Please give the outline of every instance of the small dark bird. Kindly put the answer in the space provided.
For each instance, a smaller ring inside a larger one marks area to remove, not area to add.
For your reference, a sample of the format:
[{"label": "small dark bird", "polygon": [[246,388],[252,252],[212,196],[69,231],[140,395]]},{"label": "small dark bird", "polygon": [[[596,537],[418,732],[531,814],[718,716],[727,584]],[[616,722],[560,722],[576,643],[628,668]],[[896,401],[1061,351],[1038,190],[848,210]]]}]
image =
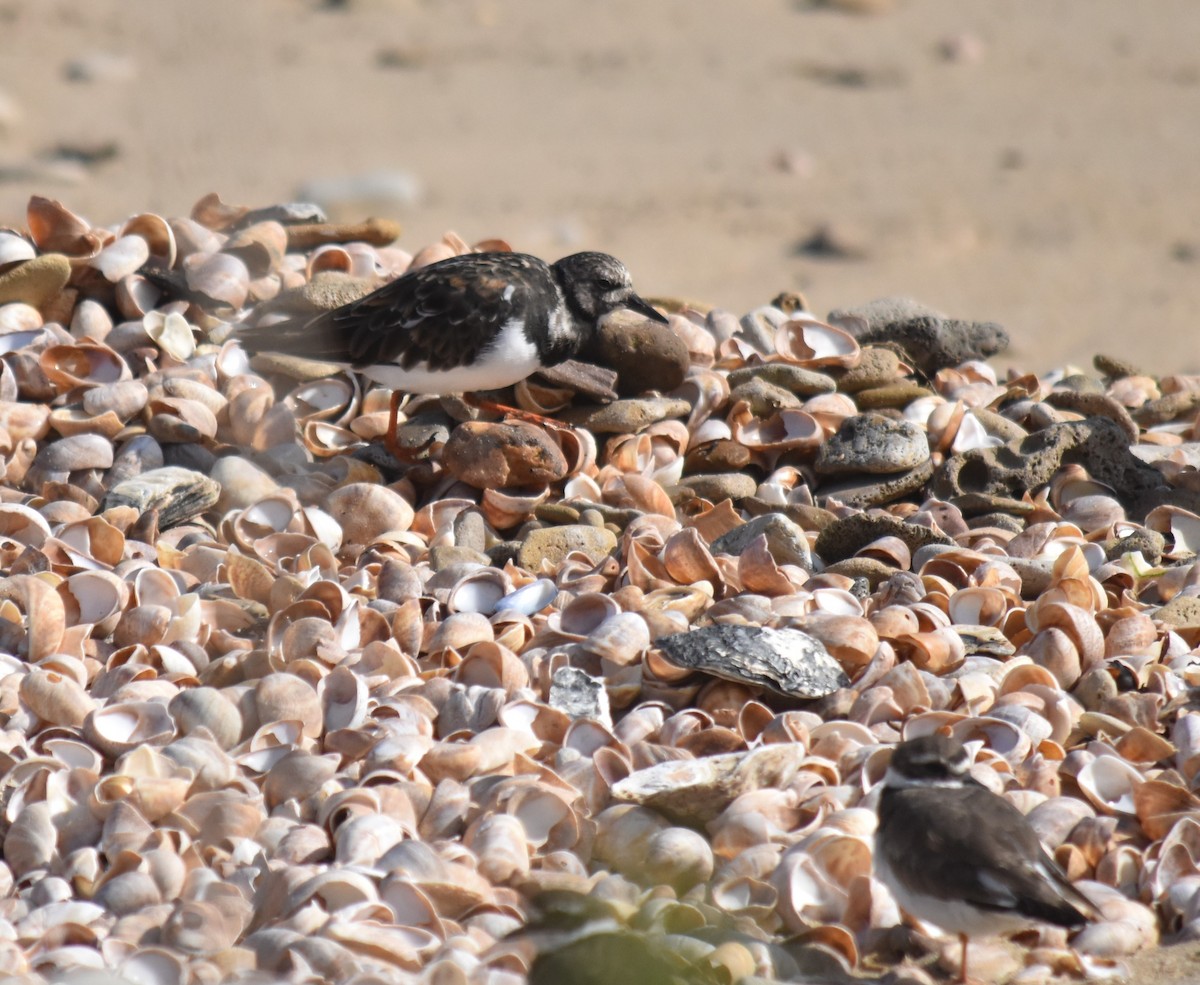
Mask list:
[{"label": "small dark bird", "polygon": [[315,316],[244,329],[237,336],[247,353],[278,352],[344,365],[397,392],[443,394],[502,388],[520,381],[540,368],[554,366],[574,356],[595,333],[600,318],[622,307],[663,323],[667,319],[634,292],[628,270],[616,257],[596,252],[577,253],[550,264],[533,256],[509,252],[463,254],[413,270],[356,301]]},{"label": "small dark bird", "polygon": [[1076,930],[1096,916],[1095,907],[1071,885],[1058,865],[1048,856],[1029,822],[1016,807],[968,776],[969,757],[961,742],[935,733],[898,744],[892,756],[879,802],[874,859],[877,874],[906,913],[958,935],[963,946],[959,982],[967,982],[967,946],[969,937],[1010,932],[1041,922]]}]

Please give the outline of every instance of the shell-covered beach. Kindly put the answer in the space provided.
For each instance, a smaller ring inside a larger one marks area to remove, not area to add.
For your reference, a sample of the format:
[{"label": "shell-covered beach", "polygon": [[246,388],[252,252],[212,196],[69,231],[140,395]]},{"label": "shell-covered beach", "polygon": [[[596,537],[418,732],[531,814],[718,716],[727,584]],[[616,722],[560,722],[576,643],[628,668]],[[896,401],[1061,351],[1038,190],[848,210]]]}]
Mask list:
[{"label": "shell-covered beach", "polygon": [[[1165,129],[1195,86],[1184,6],[1134,30],[1109,1],[1002,19],[986,5],[852,0],[731,10],[717,4],[613,7],[566,20],[544,5],[327,3],[268,2],[220,22],[183,4],[31,8],[0,5],[13,46],[0,74],[0,976],[38,983],[94,973],[149,985],[260,981],[521,985],[541,937],[524,929],[549,899],[599,899],[630,935],[707,982],[939,983],[957,973],[958,941],[908,925],[871,868],[878,791],[895,742],[940,729],[967,744],[974,778],[1016,805],[1100,916],[1076,935],[1054,929],[971,943],[971,974],[986,982],[1193,981],[1200,914],[1200,506],[1194,204],[1185,178],[1189,133]],[[327,311],[438,259],[509,248],[551,259],[592,247],[618,254],[667,323],[615,313],[579,358],[487,396],[542,419],[507,418],[452,395],[405,397],[393,451],[385,447],[391,392],[339,367],[239,347],[238,330]]]}]

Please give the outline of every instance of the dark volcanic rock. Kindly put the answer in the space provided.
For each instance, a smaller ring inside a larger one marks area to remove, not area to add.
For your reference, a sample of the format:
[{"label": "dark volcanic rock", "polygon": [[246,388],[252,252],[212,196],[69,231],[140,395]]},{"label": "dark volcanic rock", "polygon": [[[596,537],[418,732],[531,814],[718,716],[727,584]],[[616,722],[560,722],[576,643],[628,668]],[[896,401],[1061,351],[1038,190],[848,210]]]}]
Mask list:
[{"label": "dark volcanic rock", "polygon": [[1062,464],[1081,464],[1092,478],[1112,487],[1132,520],[1139,521],[1156,505],[1171,504],[1195,511],[1200,507],[1200,493],[1170,486],[1160,471],[1138,459],[1130,450],[1127,435],[1120,425],[1105,417],[1093,417],[1086,420],[1051,425],[1026,437],[997,448],[971,450],[948,458],[930,484],[934,495],[945,500],[971,492],[1020,498],[1023,493],[1049,481]]},{"label": "dark volcanic rock", "polygon": [[830,311],[828,320],[852,333],[861,344],[884,343],[896,347],[927,376],[943,368],[957,365],[967,360],[986,358],[1006,350],[1009,343],[1007,332],[997,323],[951,319],[906,298],[885,298],[861,306]]}]

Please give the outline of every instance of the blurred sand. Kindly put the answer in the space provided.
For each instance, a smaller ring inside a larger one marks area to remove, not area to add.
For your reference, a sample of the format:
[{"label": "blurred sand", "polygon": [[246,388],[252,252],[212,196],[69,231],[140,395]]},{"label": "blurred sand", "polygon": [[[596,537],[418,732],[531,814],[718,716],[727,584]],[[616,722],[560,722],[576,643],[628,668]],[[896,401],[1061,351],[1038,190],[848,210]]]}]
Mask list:
[{"label": "blurred sand", "polygon": [[[0,123],[0,224],[21,225],[30,193],[49,194],[102,224],[145,209],[183,215],[205,191],[252,206],[290,200],[306,181],[382,171],[412,175],[425,190],[418,201],[374,204],[406,225],[402,244],[414,250],[453,228],[470,240],[501,235],[519,249],[553,257],[582,248],[606,249],[626,259],[641,293],[702,299],[740,313],[786,289],[801,289],[818,312],[888,294],[905,293],[954,315],[1001,321],[1014,336],[1011,362],[1039,371],[1104,350],[1157,372],[1200,370],[1200,209],[1198,99],[1200,95],[1200,6],[1192,0],[1158,0],[1150,17],[1125,0],[900,0],[887,12],[864,16],[790,0],[609,0],[353,0],[341,6],[298,0],[199,3],[194,0],[0,0],[0,88],[23,118]],[[96,149],[111,141],[117,153],[66,181],[52,177],[42,156],[61,145]],[[124,57],[89,81],[70,81],[67,63],[100,52]],[[822,227],[860,259],[798,252]],[[964,57],[946,58],[946,42]]]}]

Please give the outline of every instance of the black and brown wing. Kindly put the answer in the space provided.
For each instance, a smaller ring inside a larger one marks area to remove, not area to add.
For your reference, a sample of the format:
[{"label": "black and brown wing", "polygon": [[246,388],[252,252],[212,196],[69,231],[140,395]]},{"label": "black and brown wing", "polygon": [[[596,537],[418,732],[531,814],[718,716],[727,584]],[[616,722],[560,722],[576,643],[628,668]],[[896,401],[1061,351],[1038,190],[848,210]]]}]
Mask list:
[{"label": "black and brown wing", "polygon": [[313,317],[247,329],[238,334],[247,352],[273,351],[360,367],[393,363],[407,370],[421,365],[435,372],[471,363],[494,341],[504,324],[515,316],[546,319],[558,300],[553,274],[544,262],[529,255],[497,252],[464,255],[437,262],[408,273],[356,301]]},{"label": "black and brown wing", "polygon": [[1055,862],[1045,852],[1032,827],[1015,806],[980,785],[970,783],[964,788],[939,790],[928,786],[884,791],[880,806],[881,844],[892,872],[913,892],[927,896],[961,900],[983,910],[1005,913],[1070,928],[1082,927],[1095,912],[1095,907],[1072,886]]}]

